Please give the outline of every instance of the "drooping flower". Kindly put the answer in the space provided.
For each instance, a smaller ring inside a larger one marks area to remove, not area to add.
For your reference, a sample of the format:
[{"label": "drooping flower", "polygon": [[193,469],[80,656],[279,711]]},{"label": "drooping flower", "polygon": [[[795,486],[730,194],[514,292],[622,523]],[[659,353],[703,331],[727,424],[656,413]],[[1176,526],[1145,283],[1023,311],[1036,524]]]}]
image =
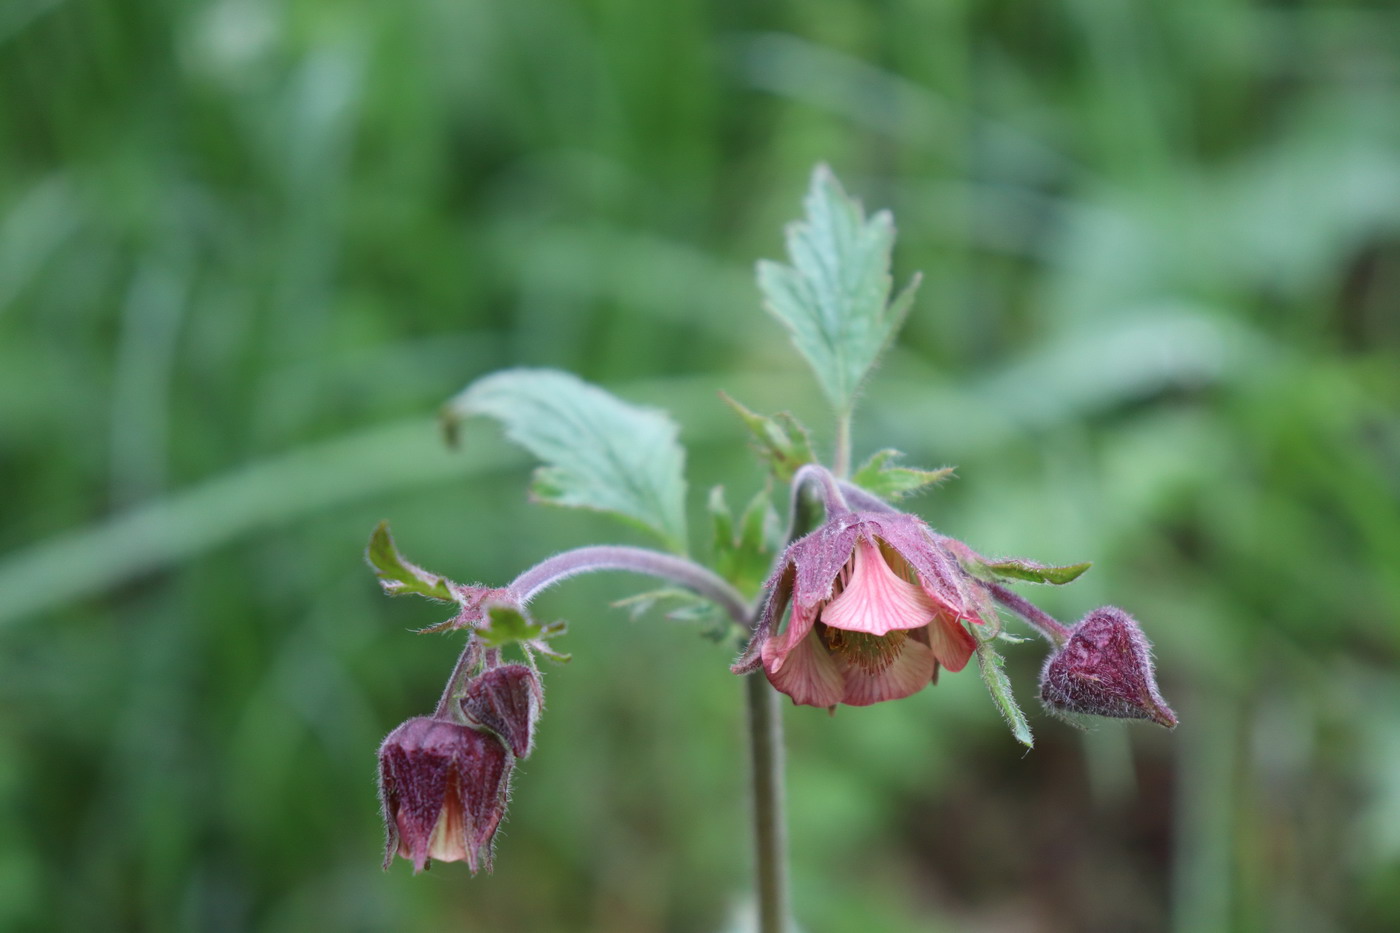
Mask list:
[{"label": "drooping flower", "polygon": [[[940,667],[961,671],[977,647],[964,622],[979,623],[981,609],[971,581],[918,517],[898,512],[839,512],[810,534],[789,546],[767,586],[769,595],[755,637],[733,669],[741,673],[762,666],[771,684],[798,704],[832,707],[839,703],[862,706],[912,695],[934,680]],[[790,603],[792,609],[785,629],[777,630]]]},{"label": "drooping flower", "polygon": [[415,872],[421,871],[430,859],[467,862],[473,873],[483,867],[490,871],[492,839],[504,814],[513,758],[496,735],[443,719],[417,717],[400,724],[385,740],[379,752],[381,801],[387,836],[384,866],[387,870],[396,853],[413,862]]},{"label": "drooping flower", "polygon": [[1147,719],[1170,729],[1177,725],[1177,717],[1158,692],[1148,642],[1131,616],[1116,607],[1102,607],[1093,611],[1071,629],[1068,641],[1048,658],[1042,671],[1040,683],[1042,701],[1051,711],[1118,718]]}]

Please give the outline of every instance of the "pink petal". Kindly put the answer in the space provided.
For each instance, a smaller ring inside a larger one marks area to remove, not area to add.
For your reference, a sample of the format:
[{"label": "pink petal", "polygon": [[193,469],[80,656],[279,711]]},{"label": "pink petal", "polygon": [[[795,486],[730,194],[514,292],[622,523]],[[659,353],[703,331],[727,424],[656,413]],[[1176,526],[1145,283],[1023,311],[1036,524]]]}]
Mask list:
[{"label": "pink petal", "polygon": [[873,672],[844,657],[840,659],[845,688],[841,701],[853,706],[865,706],[884,701],[903,698],[918,692],[931,681],[937,666],[934,656],[929,647],[912,638],[906,638],[901,646],[898,654],[890,665],[877,672]]},{"label": "pink petal", "polygon": [[841,594],[824,607],[820,620],[830,627],[880,636],[894,630],[912,629],[926,626],[937,613],[939,607],[921,587],[902,579],[891,570],[876,545],[863,537],[856,544],[850,578]]},{"label": "pink petal", "polygon": [[764,646],[765,672],[774,688],[789,696],[795,704],[830,708],[841,701],[843,692],[842,676],[836,664],[815,633],[811,633],[775,663],[769,662],[769,643]]},{"label": "pink petal", "polygon": [[948,615],[939,615],[926,629],[932,652],[938,662],[951,672],[956,672],[962,670],[976,649],[976,641],[956,617]]},{"label": "pink petal", "polygon": [[761,656],[764,664],[772,673],[782,668],[789,653],[806,639],[811,632],[818,613],[811,607],[807,607],[794,603],[787,627],[782,633],[772,636],[762,645]]}]

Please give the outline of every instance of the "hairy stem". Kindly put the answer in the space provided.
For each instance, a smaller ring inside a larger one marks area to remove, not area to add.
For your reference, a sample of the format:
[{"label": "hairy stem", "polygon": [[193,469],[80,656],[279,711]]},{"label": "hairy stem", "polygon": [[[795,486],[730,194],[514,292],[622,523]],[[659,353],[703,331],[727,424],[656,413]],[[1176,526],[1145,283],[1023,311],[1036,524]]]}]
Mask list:
[{"label": "hairy stem", "polygon": [[481,653],[479,643],[474,634],[469,633],[467,643],[464,647],[448,679],[433,715],[437,719],[449,716],[455,721],[460,721],[461,717],[457,715],[452,715],[451,703],[454,697],[460,693],[479,662]]},{"label": "hairy stem", "polygon": [[740,593],[726,581],[708,569],[688,559],[643,548],[619,546],[590,546],[567,551],[549,558],[522,573],[507,586],[507,591],[524,605],[543,590],[566,579],[586,573],[605,571],[626,571],[655,577],[680,585],[717,604],[738,624],[747,626],[750,622],[751,611]]},{"label": "hairy stem", "polygon": [[789,933],[789,912],[784,795],[784,749],[779,696],[760,671],[745,676],[751,753],[758,924],[758,933]]},{"label": "hairy stem", "polygon": [[848,405],[847,409],[837,415],[835,435],[834,468],[835,473],[838,478],[844,478],[849,475],[851,462],[851,428],[852,414]]},{"label": "hairy stem", "polygon": [[881,498],[850,482],[841,481],[838,485],[841,492],[853,507],[862,511],[868,511],[894,513],[900,511]]},{"label": "hairy stem", "polygon": [[831,472],[817,464],[809,463],[798,469],[792,478],[792,524],[795,533],[789,536],[789,542],[807,531],[815,523],[810,515],[801,514],[801,510],[805,507],[801,499],[804,492],[814,484],[819,487],[824,506],[828,513],[850,511],[844,490],[849,484],[840,482]]},{"label": "hairy stem", "polygon": [[986,587],[996,601],[1015,612],[1036,629],[1056,647],[1062,646],[1070,637],[1071,629],[1025,599],[999,584],[987,583]]}]

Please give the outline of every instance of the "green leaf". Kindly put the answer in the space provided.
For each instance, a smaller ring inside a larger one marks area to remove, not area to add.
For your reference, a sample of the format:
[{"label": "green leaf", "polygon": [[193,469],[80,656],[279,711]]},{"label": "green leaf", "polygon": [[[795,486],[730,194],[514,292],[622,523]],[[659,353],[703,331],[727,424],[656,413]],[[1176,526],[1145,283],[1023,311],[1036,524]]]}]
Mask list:
[{"label": "green leaf", "polygon": [[977,649],[979,669],[983,681],[1016,740],[1029,748],[1033,747],[1033,737],[1025,716],[1014,698],[1010,682],[1004,671],[1005,660],[992,646],[992,641],[979,641]]},{"label": "green leaf", "polygon": [[931,485],[941,482],[953,474],[954,467],[946,467],[932,471],[893,465],[891,461],[901,456],[901,452],[893,449],[884,449],[871,456],[851,477],[852,482],[882,498],[889,500],[898,499]]},{"label": "green leaf", "polygon": [[636,594],[614,602],[613,607],[626,609],[634,622],[653,609],[662,609],[662,616],[670,621],[699,625],[703,627],[701,634],[705,637],[718,642],[732,637],[740,627],[712,602],[688,590],[667,587]]},{"label": "green leaf", "polygon": [[1050,566],[1019,558],[1010,558],[984,562],[981,568],[986,572],[978,575],[984,577],[988,574],[1003,579],[1059,585],[1063,585],[1074,581],[1093,565],[1089,562],[1063,566]]},{"label": "green leaf", "polygon": [[814,171],[805,203],[806,219],[787,226],[786,243],[791,266],[763,260],[758,266],[758,280],[767,308],[788,330],[795,346],[812,367],[825,394],[838,413],[849,413],[862,381],[893,338],[908,311],[919,280],[917,275],[890,304],[892,284],[890,268],[895,229],[890,213],[882,211],[867,220],[860,203],[848,197],[828,167],[821,165]]},{"label": "green leaf", "polygon": [[718,486],[712,489],[709,501],[714,533],[714,564],[716,572],[745,593],[756,593],[769,573],[773,557],[781,543],[780,519],[771,502],[769,491],[765,488],[753,497],[743,512],[736,531],[732,514],[725,500],[723,488]]},{"label": "green leaf", "polygon": [[[519,609],[506,605],[493,605],[487,608],[487,624],[475,631],[485,648],[502,648],[515,643],[527,642],[538,650],[543,650],[542,643],[567,631],[567,624],[561,621],[542,625],[536,622]],[[545,651],[552,656],[562,658],[568,657]]]},{"label": "green leaf", "polygon": [[451,443],[462,420],[474,415],[490,416],[502,423],[508,436],[546,464],[536,470],[531,492],[537,500],[554,505],[592,509],[611,513],[657,534],[673,551],[686,551],[684,453],[677,440],[677,425],[663,412],[630,404],[565,372],[542,369],[509,369],[476,380],[443,408],[443,422]]},{"label": "green leaf", "polygon": [[448,579],[431,573],[404,559],[398,551],[390,533],[388,521],[380,523],[373,532],[366,551],[367,562],[374,568],[384,590],[389,595],[413,594],[445,602],[456,601]]},{"label": "green leaf", "polygon": [[754,437],[756,450],[760,457],[768,463],[776,479],[787,484],[802,466],[816,461],[807,429],[791,413],[781,412],[770,417],[752,411],[722,391],[721,398],[739,415]]}]

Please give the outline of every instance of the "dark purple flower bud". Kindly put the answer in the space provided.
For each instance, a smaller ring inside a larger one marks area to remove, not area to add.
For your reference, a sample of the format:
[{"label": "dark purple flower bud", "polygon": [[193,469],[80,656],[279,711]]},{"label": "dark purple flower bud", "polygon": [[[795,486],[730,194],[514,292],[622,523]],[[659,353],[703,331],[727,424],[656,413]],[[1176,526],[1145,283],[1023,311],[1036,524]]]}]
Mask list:
[{"label": "dark purple flower bud", "polygon": [[505,810],[512,760],[508,751],[494,735],[445,720],[419,717],[406,721],[390,733],[379,750],[381,803],[387,836],[384,866],[386,870],[396,853],[412,861],[416,874],[432,859],[467,862],[473,873],[483,867],[490,871],[492,840]]},{"label": "dark purple flower bud", "polygon": [[471,722],[494,733],[504,741],[517,758],[527,758],[532,748],[534,728],[542,703],[542,689],[537,673],[524,665],[508,664],[485,671],[469,683],[461,702],[462,711]]},{"label": "dark purple flower bud", "polygon": [[1126,613],[1114,607],[1102,607],[1091,612],[1072,629],[1069,640],[1049,657],[1042,671],[1040,682],[1042,701],[1053,711],[1118,718],[1150,720],[1168,728],[1176,727],[1177,717],[1160,695],[1156,686],[1149,645],[1135,621]]}]

